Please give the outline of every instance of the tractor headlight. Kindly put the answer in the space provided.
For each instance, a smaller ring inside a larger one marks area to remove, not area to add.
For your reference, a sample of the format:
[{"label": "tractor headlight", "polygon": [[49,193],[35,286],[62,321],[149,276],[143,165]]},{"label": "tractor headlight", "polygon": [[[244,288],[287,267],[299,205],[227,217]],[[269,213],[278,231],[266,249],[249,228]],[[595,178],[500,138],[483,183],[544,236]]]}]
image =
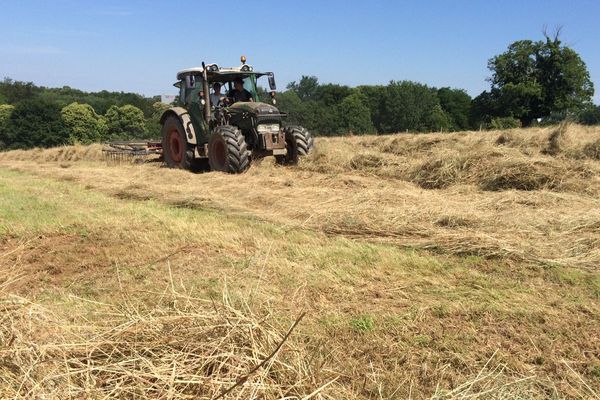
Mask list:
[{"label": "tractor headlight", "polygon": [[257,127],[257,131],[260,133],[269,133],[278,132],[279,130],[279,124],[259,124]]}]

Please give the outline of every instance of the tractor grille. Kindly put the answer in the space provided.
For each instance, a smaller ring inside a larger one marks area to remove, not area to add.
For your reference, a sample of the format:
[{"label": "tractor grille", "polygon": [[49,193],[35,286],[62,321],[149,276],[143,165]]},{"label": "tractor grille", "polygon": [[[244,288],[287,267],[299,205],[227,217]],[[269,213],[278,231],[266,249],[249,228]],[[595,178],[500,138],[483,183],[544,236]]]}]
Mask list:
[{"label": "tractor grille", "polygon": [[280,114],[268,114],[266,115],[261,115],[257,116],[257,123],[260,124],[271,124],[280,123],[282,115]]}]

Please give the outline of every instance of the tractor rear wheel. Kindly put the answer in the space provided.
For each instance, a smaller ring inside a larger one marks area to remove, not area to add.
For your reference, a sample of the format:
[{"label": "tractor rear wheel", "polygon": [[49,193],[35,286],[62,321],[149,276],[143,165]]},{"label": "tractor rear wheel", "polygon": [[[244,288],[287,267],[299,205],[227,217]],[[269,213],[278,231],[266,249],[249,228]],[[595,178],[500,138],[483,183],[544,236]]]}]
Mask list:
[{"label": "tractor rear wheel", "polygon": [[250,166],[250,152],[247,147],[245,139],[241,131],[233,126],[226,125],[217,127],[209,138],[208,147],[208,157],[211,170],[232,173],[241,173],[247,170]]},{"label": "tractor rear wheel", "polygon": [[184,129],[179,119],[174,116],[169,116],[162,125],[162,133],[163,139],[162,143],[163,155],[164,160],[167,166],[171,168],[190,169],[194,155],[193,151],[188,145]]},{"label": "tractor rear wheel", "polygon": [[276,156],[276,163],[283,165],[295,165],[298,163],[299,157],[308,155],[314,149],[314,140],[311,134],[305,128],[298,126],[293,126],[285,128],[285,134],[287,154],[282,156]]}]

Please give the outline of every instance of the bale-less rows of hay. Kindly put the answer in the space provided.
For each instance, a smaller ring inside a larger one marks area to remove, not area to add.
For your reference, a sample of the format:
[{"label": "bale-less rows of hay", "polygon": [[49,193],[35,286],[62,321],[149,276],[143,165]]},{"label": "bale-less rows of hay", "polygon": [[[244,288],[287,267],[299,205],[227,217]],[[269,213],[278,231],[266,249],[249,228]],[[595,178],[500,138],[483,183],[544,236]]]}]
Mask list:
[{"label": "bale-less rows of hay", "polygon": [[324,141],[311,162],[305,164],[304,168],[321,172],[352,172],[408,181],[426,189],[442,189],[457,185],[473,185],[485,191],[511,190],[537,190],[568,191],[596,195],[600,194],[600,152],[600,129],[565,124],[556,127],[521,130],[481,132],[464,132],[452,134],[401,135],[380,137],[355,137],[344,140],[332,139]]},{"label": "bale-less rows of hay", "polygon": [[[83,159],[85,151],[100,156],[99,147],[54,149],[0,154],[0,163],[8,167],[76,182],[124,198],[146,199],[151,198],[186,207],[208,207],[253,215],[287,225],[315,229],[329,234],[364,238],[462,255],[470,255],[595,268],[600,261],[600,161],[586,155],[586,149],[600,139],[600,129],[570,126],[499,132],[354,137],[319,139],[316,153],[304,160],[298,168],[277,168],[269,158],[255,164],[248,173],[238,176],[215,174],[191,175],[187,172],[164,169],[157,163],[108,169],[103,162],[69,162],[71,158]],[[29,154],[33,162],[22,161],[24,154]],[[547,154],[549,145],[553,148],[553,155]]]}]

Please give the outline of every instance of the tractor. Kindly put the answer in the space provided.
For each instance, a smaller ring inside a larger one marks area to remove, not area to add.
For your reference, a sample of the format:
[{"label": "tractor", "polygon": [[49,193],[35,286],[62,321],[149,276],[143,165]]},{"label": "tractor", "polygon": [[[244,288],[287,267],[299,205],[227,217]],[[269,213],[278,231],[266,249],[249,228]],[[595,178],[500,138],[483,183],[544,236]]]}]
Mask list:
[{"label": "tractor", "polygon": [[[240,67],[228,68],[202,63],[201,67],[187,69],[177,73],[177,82],[173,85],[179,89],[179,95],[174,106],[164,112],[160,120],[162,127],[162,151],[164,162],[168,167],[192,170],[209,168],[214,171],[220,171],[228,173],[242,173],[249,168],[253,160],[273,155],[276,162],[282,165],[296,165],[299,157],[308,155],[314,147],[314,142],[310,133],[303,127],[283,124],[286,115],[276,108],[276,86],[273,72],[256,72],[251,65],[246,64],[246,58],[242,55]],[[257,80],[264,76],[268,78],[272,105],[260,101]],[[245,92],[251,95],[249,101],[234,101],[234,82],[242,84]],[[216,104],[211,104],[210,88],[218,82],[226,91]]]}]

